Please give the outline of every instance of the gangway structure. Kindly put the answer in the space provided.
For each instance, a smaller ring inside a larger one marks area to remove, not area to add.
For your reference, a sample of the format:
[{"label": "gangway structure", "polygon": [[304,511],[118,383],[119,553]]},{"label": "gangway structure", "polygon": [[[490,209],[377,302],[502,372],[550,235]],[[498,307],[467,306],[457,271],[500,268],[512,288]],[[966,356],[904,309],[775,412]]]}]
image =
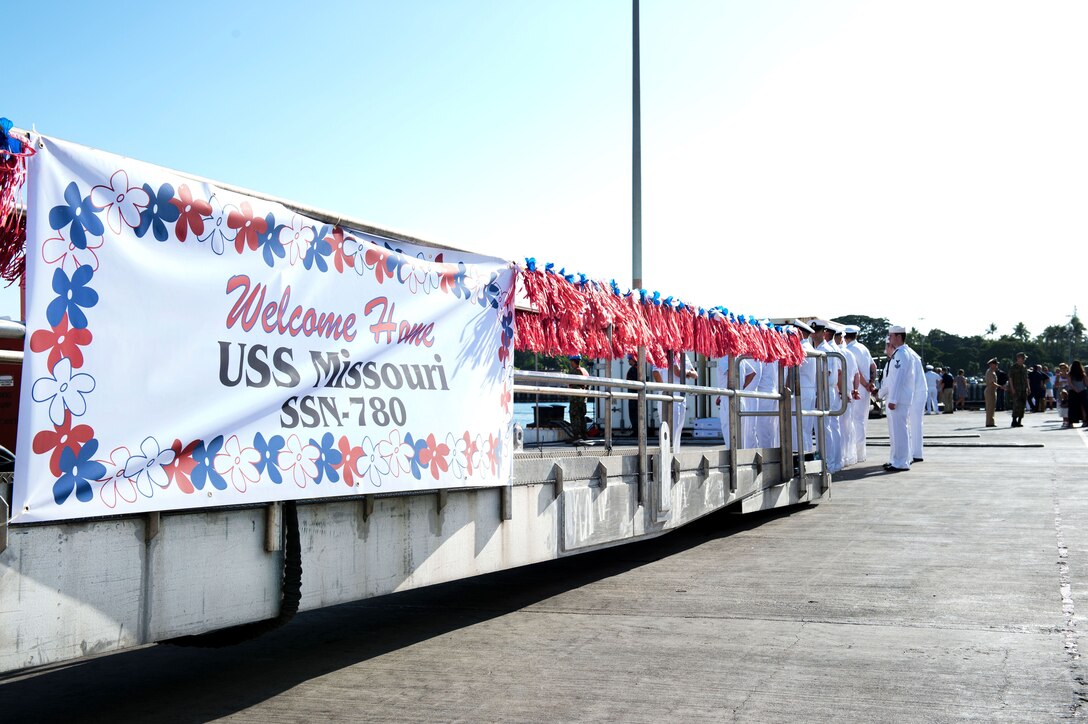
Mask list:
[{"label": "gangway structure", "polygon": [[[808,455],[794,449],[790,430],[808,416],[841,415],[844,409],[829,410],[826,374],[818,374],[818,410],[799,409],[796,369],[780,369],[780,394],[739,391],[733,361],[730,386],[670,384],[511,370],[512,392],[591,397],[604,401],[636,400],[643,420],[651,403],[672,404],[678,395],[771,399],[776,409],[752,411],[730,404],[730,440],[683,444],[675,452],[667,424],[661,425],[656,439],[614,445],[609,424],[603,446],[522,447],[510,452],[510,476],[500,484],[433,487],[422,480],[410,490],[365,488],[312,498],[296,493],[293,498],[42,520],[19,520],[29,510],[11,506],[42,470],[17,462],[16,473],[0,473],[0,671],[11,671],[164,641],[196,643],[227,640],[265,622],[283,622],[296,610],[313,609],[539,562],[659,536],[724,507],[744,513],[824,500],[832,482],[822,462],[823,426],[817,424],[816,452]],[[449,251],[408,236],[317,210],[290,206],[310,220],[392,242],[428,247],[436,255]],[[737,433],[745,417],[776,416],[782,444],[775,448],[741,449]],[[8,336],[26,336],[24,351],[5,354],[0,362],[10,368],[44,355],[19,325],[7,325]],[[19,434],[27,436],[25,406],[41,400],[33,380],[23,380]],[[346,362],[341,373],[328,371],[322,385],[351,378]],[[253,192],[216,184],[216,189],[277,203]],[[809,351],[824,373],[829,356]],[[45,313],[28,303],[28,320]],[[24,438],[17,447],[21,455],[32,447]],[[179,175],[196,186],[212,182]],[[138,472],[129,468],[123,475],[136,480]],[[34,138],[45,147],[53,139]]]}]

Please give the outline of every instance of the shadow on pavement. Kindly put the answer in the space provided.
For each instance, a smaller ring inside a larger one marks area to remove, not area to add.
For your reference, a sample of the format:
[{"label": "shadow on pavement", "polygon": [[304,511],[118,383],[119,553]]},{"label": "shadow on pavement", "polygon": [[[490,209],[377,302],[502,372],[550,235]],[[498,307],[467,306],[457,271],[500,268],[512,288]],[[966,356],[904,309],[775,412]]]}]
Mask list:
[{"label": "shadow on pavement", "polygon": [[722,510],[662,537],[521,568],[303,613],[284,627],[255,640],[227,648],[199,649],[159,645],[0,678],[0,709],[6,722],[77,720],[181,722],[204,721],[237,713],[317,677],[449,632],[513,612],[556,595],[813,507],[797,507],[741,516]]}]

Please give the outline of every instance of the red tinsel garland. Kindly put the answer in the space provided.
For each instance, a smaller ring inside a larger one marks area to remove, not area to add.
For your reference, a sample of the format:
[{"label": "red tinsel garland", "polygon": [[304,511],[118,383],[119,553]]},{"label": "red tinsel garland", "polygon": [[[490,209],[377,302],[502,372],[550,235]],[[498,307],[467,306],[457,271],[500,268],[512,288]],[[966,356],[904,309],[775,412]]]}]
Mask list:
[{"label": "red tinsel garland", "polygon": [[[515,317],[515,345],[517,349],[555,355],[584,355],[597,359],[615,359],[636,353],[640,345],[645,347],[648,362],[658,367],[666,366],[668,352],[693,351],[712,358],[747,355],[764,362],[779,362],[786,366],[796,366],[804,360],[804,351],[797,336],[754,324],[737,323],[718,315],[697,314],[691,307],[678,308],[668,304],[643,301],[635,294],[620,295],[600,281],[570,282],[563,275],[545,270],[519,268],[517,281],[522,287],[533,311],[517,310]],[[607,337],[610,326],[612,331],[611,345]]]}]

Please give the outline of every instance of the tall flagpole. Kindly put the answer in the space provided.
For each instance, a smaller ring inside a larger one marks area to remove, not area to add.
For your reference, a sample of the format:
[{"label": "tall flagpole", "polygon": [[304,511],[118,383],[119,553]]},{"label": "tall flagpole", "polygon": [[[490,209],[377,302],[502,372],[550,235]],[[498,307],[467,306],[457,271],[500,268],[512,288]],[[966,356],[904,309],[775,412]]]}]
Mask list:
[{"label": "tall flagpole", "polygon": [[[632,85],[633,95],[632,118],[632,289],[637,290],[643,288],[642,269],[641,208],[641,152],[640,129],[640,66],[639,43],[639,0],[632,0],[632,28],[633,68]],[[639,392],[637,421],[632,422],[637,428],[639,484],[638,499],[640,504],[645,505],[650,501],[647,429],[648,415],[646,392],[644,386]],[[640,345],[637,358],[638,380],[645,383],[646,353],[645,346]]]},{"label": "tall flagpole", "polygon": [[637,289],[643,288],[642,271],[641,187],[641,152],[640,129],[640,64],[639,41],[639,0],[633,0],[633,67],[632,148],[632,288]]}]

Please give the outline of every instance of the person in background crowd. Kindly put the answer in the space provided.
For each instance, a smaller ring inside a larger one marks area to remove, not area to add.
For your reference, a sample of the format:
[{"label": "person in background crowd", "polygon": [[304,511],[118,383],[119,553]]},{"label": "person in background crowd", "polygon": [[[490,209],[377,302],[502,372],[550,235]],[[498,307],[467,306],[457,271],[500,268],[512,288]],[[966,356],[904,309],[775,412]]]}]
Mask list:
[{"label": "person in background crowd", "polygon": [[1006,411],[1006,392],[1008,381],[1008,374],[1005,369],[1001,367],[1000,362],[996,372],[998,385],[996,405],[996,411]]},{"label": "person in background crowd", "polygon": [[1012,412],[1012,422],[1011,427],[1021,427],[1029,392],[1028,387],[1028,373],[1025,365],[1026,359],[1026,354],[1022,352],[1016,354],[1014,363],[1010,369],[1008,382],[1010,401]]},{"label": "person in background crowd", "polygon": [[1084,369],[1080,360],[1073,360],[1069,370],[1069,380],[1066,386],[1068,409],[1068,427],[1075,427],[1077,422],[1081,422],[1081,427],[1088,427],[1088,387],[1086,387],[1086,377]]},{"label": "person in background crowd", "polygon": [[984,377],[985,427],[996,427],[995,417],[995,413],[997,406],[997,397],[1000,386],[998,382],[998,360],[992,357],[987,364],[987,370]]},{"label": "person in background crowd", "polygon": [[953,414],[954,410],[954,391],[955,379],[949,368],[939,368],[938,370],[941,374],[940,387],[941,401],[943,405],[943,414]]},{"label": "person in background crowd", "polygon": [[855,430],[856,452],[857,462],[864,462],[867,458],[866,450],[867,430],[871,395],[876,391],[873,382],[877,368],[870,352],[865,345],[856,340],[860,327],[851,325],[844,328],[847,351],[854,355],[857,366],[858,376],[854,383],[855,403],[851,405]]},{"label": "person in background crowd", "polygon": [[1043,365],[1042,370],[1046,378],[1044,385],[1044,410],[1055,409],[1055,404],[1054,389],[1055,373],[1047,365]]},{"label": "person in background crowd", "polygon": [[925,365],[924,378],[927,392],[924,415],[939,414],[938,402],[939,396],[939,386],[940,376],[934,369],[933,365]]},{"label": "person in background crowd", "polygon": [[1063,395],[1068,385],[1069,379],[1069,365],[1063,362],[1058,365],[1055,373],[1054,384],[1055,397],[1062,415],[1065,426],[1068,426],[1068,395]]},{"label": "person in background crowd", "polygon": [[[586,435],[586,416],[587,412],[586,397],[571,397],[569,404],[570,421],[575,439],[584,439]],[[571,365],[570,374],[589,377],[588,370],[581,366],[581,355],[574,355],[569,357]],[[572,389],[585,389],[585,386],[578,386],[572,385]]]},{"label": "person in background crowd", "polygon": [[[912,462],[909,423],[909,415],[915,392],[914,367],[908,351],[903,349],[906,331],[904,327],[896,325],[889,328],[888,349],[888,361],[885,372],[878,394],[885,401],[889,431],[890,455],[889,462],[884,465],[885,470],[892,472],[909,470]],[[924,405],[924,397],[916,401],[919,406]]]},{"label": "person in background crowd", "polygon": [[1028,382],[1030,411],[1036,413],[1045,411],[1045,383],[1047,378],[1039,364],[1033,365],[1028,373]]},{"label": "person in background crowd", "polygon": [[[683,427],[686,420],[686,395],[680,395],[680,400],[673,403],[673,413],[669,431],[671,436],[674,452],[679,452]],[[674,352],[672,366],[673,377],[671,383],[683,385],[687,379],[697,379],[698,375],[687,354]],[[655,383],[669,383],[669,367],[655,367],[652,374]],[[658,407],[659,419],[663,419],[663,408],[665,403],[659,402]]]},{"label": "person in background crowd", "polygon": [[964,369],[958,369],[957,374],[954,379],[955,398],[954,407],[962,411],[965,409],[967,394],[967,379],[964,375]]}]

